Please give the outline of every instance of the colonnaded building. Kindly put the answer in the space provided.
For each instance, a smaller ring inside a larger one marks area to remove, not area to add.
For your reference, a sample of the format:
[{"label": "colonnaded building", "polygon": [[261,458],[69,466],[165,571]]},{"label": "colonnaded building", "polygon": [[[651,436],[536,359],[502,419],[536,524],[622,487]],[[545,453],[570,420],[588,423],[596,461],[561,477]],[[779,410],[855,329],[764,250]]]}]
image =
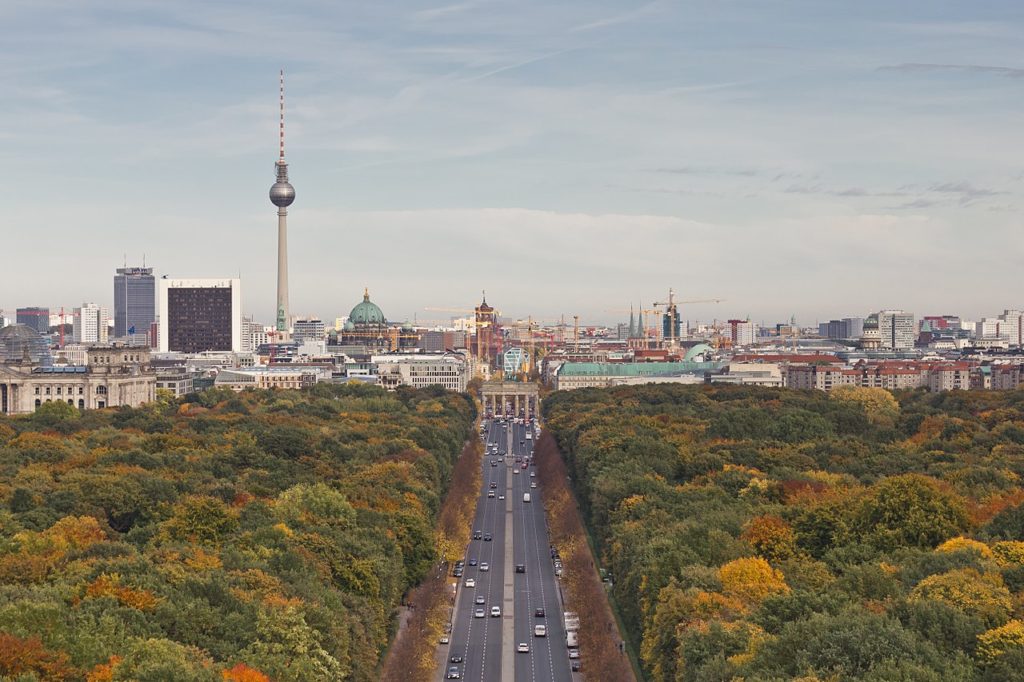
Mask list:
[{"label": "colonnaded building", "polygon": [[87,364],[83,366],[54,364],[47,341],[35,330],[25,325],[13,325],[0,329],[0,414],[32,413],[45,402],[61,401],[81,409],[94,409],[126,405],[135,407],[155,399],[156,377],[149,365],[149,348],[121,346],[91,347],[86,352]]}]

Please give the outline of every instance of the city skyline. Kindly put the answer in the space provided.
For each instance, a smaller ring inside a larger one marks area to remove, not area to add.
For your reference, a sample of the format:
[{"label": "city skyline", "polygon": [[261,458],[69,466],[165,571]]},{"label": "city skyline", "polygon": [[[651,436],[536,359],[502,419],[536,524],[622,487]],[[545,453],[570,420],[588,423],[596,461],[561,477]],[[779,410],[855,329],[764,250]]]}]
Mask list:
[{"label": "city skyline", "polygon": [[52,3],[20,3],[6,10],[12,38],[0,47],[13,104],[2,113],[14,226],[76,248],[31,251],[5,264],[10,276],[27,280],[38,271],[75,272],[77,278],[35,278],[32,293],[2,292],[2,307],[109,302],[109,276],[123,252],[148,254],[158,277],[237,277],[245,280],[245,310],[267,324],[274,319],[274,232],[264,193],[278,118],[272,91],[280,66],[289,71],[289,158],[298,170],[304,200],[292,213],[290,304],[295,315],[345,313],[366,285],[394,319],[426,317],[425,306],[472,306],[483,287],[505,315],[617,320],[601,311],[661,296],[671,285],[685,298],[723,298],[728,302],[681,312],[690,321],[749,314],[757,321],[816,321],[888,308],[977,319],[1020,304],[1014,297],[1021,183],[1017,45],[1022,10],[1005,1],[978,8],[828,4],[808,8],[792,2],[764,10],[751,3],[703,8],[654,2],[626,10],[618,3],[506,4],[472,2],[424,9],[404,2],[385,8],[309,5],[299,13],[261,2],[242,11],[188,2],[159,9],[112,1],[101,11],[69,6],[51,20]]}]

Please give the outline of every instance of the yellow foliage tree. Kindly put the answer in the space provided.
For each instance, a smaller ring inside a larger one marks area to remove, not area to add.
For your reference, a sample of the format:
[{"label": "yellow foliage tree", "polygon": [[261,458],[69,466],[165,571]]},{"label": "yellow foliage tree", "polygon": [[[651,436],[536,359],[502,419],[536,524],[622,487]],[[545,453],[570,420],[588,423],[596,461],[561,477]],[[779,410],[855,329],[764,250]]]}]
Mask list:
[{"label": "yellow foliage tree", "polygon": [[983,542],[960,536],[950,539],[940,544],[936,549],[937,552],[951,553],[963,550],[970,550],[975,552],[984,558],[993,558],[993,552],[991,548]]},{"label": "yellow foliage tree", "polygon": [[999,627],[986,631],[978,636],[977,657],[983,661],[990,662],[1013,649],[1024,648],[1024,623],[1015,619]]},{"label": "yellow foliage tree", "polygon": [[740,599],[749,604],[755,604],[772,594],[788,593],[790,590],[781,571],[774,568],[762,557],[747,557],[734,560],[720,567],[718,573],[725,594]]},{"label": "yellow foliage tree", "polygon": [[890,392],[881,388],[862,387],[847,385],[835,387],[829,394],[830,399],[850,404],[858,404],[863,407],[870,422],[875,424],[884,423],[892,423],[899,414],[900,410],[899,404]]},{"label": "yellow foliage tree", "polygon": [[991,549],[997,563],[1002,566],[1024,565],[1024,542],[1018,541],[1001,541],[994,544]]},{"label": "yellow foliage tree", "polygon": [[952,570],[946,573],[930,576],[920,581],[911,592],[910,597],[911,601],[934,600],[944,602],[967,613],[981,617],[991,624],[1004,624],[1008,618],[1013,606],[1012,596],[998,573],[981,573],[973,568]]}]

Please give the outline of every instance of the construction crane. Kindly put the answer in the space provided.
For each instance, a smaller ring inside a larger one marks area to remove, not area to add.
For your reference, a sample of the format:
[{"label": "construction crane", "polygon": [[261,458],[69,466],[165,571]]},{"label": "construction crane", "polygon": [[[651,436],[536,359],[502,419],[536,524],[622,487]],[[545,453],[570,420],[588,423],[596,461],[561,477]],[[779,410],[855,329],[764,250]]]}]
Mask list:
[{"label": "construction crane", "polygon": [[668,343],[673,344],[679,340],[675,338],[675,330],[677,322],[677,305],[682,305],[712,303],[723,303],[725,299],[714,298],[704,299],[696,299],[676,301],[674,289],[670,288],[667,302],[657,302],[652,305],[657,306],[666,306],[666,314],[670,316]]}]

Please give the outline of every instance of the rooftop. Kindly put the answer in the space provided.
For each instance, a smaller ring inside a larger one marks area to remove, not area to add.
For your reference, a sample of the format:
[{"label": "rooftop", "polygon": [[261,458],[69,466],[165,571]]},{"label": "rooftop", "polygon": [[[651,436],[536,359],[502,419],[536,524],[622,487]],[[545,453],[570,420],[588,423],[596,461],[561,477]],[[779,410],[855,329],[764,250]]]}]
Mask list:
[{"label": "rooftop", "polygon": [[567,362],[561,365],[558,371],[558,377],[585,376],[621,376],[626,377],[649,376],[672,376],[682,374],[709,371],[717,371],[727,364],[723,362],[691,362],[683,361],[679,362],[612,363],[578,362]]}]

